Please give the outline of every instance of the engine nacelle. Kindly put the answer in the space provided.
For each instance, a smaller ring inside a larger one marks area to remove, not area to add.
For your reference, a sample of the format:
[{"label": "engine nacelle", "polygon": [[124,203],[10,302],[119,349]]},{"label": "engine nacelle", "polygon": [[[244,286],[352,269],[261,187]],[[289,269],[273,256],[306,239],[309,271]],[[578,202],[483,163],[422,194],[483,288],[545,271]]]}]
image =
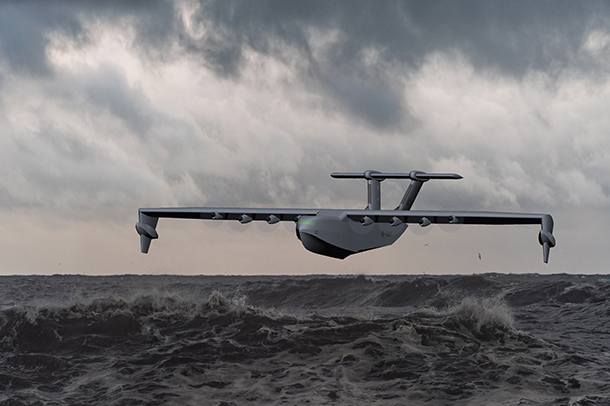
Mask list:
[{"label": "engine nacelle", "polygon": [[404,223],[403,222],[400,218],[393,216],[390,220],[390,225],[394,226],[393,227],[397,226]]},{"label": "engine nacelle", "polygon": [[240,223],[243,224],[251,223],[252,219],[249,215],[245,214],[242,214],[239,218]]},{"label": "engine nacelle", "polygon": [[419,221],[420,226],[423,227],[429,226],[431,223],[431,222],[428,218],[424,217],[422,217]]},{"label": "engine nacelle", "polygon": [[273,215],[271,215],[267,217],[266,220],[268,224],[275,224],[279,222],[280,220],[277,216]]},{"label": "engine nacelle", "polygon": [[373,221],[370,217],[366,216],[364,216],[360,221],[363,226],[369,226],[373,224],[374,223]]}]

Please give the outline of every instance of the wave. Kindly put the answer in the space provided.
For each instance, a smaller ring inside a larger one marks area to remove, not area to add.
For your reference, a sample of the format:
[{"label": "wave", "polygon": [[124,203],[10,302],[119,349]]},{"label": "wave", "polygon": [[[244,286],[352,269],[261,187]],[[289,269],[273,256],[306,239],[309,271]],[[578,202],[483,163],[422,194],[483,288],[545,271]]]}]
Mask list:
[{"label": "wave", "polygon": [[[317,277],[303,278],[236,278],[198,279],[165,278],[134,279],[131,291],[124,282],[119,293],[115,287],[100,289],[98,280],[80,280],[96,297],[67,295],[63,304],[9,306],[0,311],[0,363],[6,367],[0,374],[0,402],[64,404],[235,404],[447,404],[485,404],[489,400],[528,404],[603,404],[610,401],[603,331],[603,321],[594,326],[601,349],[588,352],[579,340],[567,346],[557,338],[573,329],[573,337],[582,337],[582,320],[585,313],[607,314],[606,301],[600,300],[609,287],[602,281],[518,279],[512,276],[414,277]],[[563,317],[550,338],[535,329],[539,326],[549,330],[551,317]]]}]

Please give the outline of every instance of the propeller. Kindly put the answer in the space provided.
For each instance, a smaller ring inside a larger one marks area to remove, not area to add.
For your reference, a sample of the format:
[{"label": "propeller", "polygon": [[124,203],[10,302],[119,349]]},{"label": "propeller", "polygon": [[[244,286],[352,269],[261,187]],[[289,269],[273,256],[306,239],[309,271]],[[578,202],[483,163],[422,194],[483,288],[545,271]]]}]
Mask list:
[{"label": "propeller", "polygon": [[365,235],[370,233],[376,228],[376,224],[368,216],[364,216],[360,221],[355,221],[350,219],[348,220],[350,227],[352,231],[359,235]]},{"label": "propeller", "polygon": [[247,230],[251,227],[252,223],[252,218],[246,214],[242,214],[238,220],[228,220],[229,225],[232,230],[235,231],[239,232],[243,232]]},{"label": "propeller", "polygon": [[256,224],[259,230],[263,232],[268,233],[272,232],[278,229],[279,227],[280,220],[277,216],[273,215],[269,215],[265,220],[264,222],[262,221],[257,221]]},{"label": "propeller", "polygon": [[458,231],[461,229],[462,225],[458,220],[457,218],[453,216],[449,216],[449,224],[441,224],[439,225],[441,230],[448,233],[453,233]]},{"label": "propeller", "polygon": [[414,224],[409,225],[408,230],[409,230],[414,234],[418,236],[423,236],[429,234],[432,230],[434,225],[430,223],[429,220],[424,218],[428,222],[424,221],[420,221],[420,225]]}]

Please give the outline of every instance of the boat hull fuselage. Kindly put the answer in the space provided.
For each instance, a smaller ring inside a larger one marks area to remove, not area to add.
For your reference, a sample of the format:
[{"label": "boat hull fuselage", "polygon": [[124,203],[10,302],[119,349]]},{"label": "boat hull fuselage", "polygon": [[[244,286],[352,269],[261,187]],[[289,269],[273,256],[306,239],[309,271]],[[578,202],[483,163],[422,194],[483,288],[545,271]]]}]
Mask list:
[{"label": "boat hull fuselage", "polygon": [[303,216],[297,221],[296,234],[307,250],[322,255],[339,259],[343,259],[350,255],[393,244],[404,232],[407,227],[406,223],[394,226],[388,223],[375,223],[364,226],[361,222],[352,220],[341,210],[325,210],[320,212],[315,216]]}]

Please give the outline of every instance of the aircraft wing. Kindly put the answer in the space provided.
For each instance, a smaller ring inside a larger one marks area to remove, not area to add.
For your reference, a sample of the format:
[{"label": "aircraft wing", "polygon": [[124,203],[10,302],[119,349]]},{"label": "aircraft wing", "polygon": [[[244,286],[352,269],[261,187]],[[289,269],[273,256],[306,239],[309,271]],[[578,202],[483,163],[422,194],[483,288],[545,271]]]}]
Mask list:
[{"label": "aircraft wing", "polygon": [[263,208],[237,208],[215,207],[188,207],[184,208],[149,208],[139,209],[139,221],[136,225],[136,229],[139,235],[140,233],[141,253],[147,253],[152,239],[159,238],[155,229],[159,218],[203,219],[204,220],[237,220],[243,223],[247,223],[251,221],[267,221],[270,225],[282,221],[296,221],[299,216],[314,216],[318,214],[319,209],[287,209],[275,208],[271,209]]},{"label": "aircraft wing", "polygon": [[492,212],[450,211],[429,211],[395,210],[346,210],[347,215],[351,220],[360,221],[365,215],[377,222],[389,222],[395,217],[408,224],[419,223],[422,218],[426,218],[431,222],[427,224],[463,224],[486,225],[515,225],[542,224],[542,219],[546,216],[551,217],[547,214],[514,213]]},{"label": "aircraft wing", "polygon": [[422,211],[400,210],[347,210],[346,214],[351,220],[358,221],[364,224],[372,222],[386,222],[396,225],[403,223],[425,226],[432,224],[455,224],[478,225],[519,225],[540,224],[541,228],[538,239],[543,248],[543,261],[547,263],[551,246],[555,246],[556,242],[552,233],[554,224],[552,217],[548,214],[511,213],[495,212],[446,211]]},{"label": "aircraft wing", "polygon": [[246,215],[255,221],[269,221],[269,216],[274,216],[280,221],[295,221],[298,216],[307,216],[316,215],[320,209],[311,209],[253,208],[199,207],[193,208],[148,208],[139,210],[140,215],[159,218],[173,218],[196,219],[212,220],[216,219],[233,220],[242,220],[242,216]]}]

